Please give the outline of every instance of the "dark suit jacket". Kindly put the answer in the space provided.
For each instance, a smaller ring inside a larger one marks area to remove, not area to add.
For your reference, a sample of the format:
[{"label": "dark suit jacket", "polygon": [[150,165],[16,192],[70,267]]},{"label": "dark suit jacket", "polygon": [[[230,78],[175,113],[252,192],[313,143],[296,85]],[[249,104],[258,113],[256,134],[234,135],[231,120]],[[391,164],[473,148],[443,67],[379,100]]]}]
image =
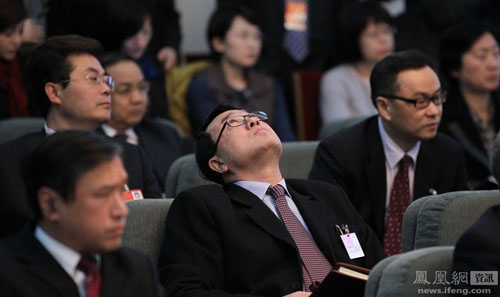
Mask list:
[{"label": "dark suit jacket", "polygon": [[[385,233],[386,187],[386,173],[385,156],[382,141],[378,130],[377,115],[351,127],[340,131],[321,142],[316,152],[315,159],[309,177],[311,179],[326,181],[341,186],[346,192],[354,206],[382,241]],[[440,193],[466,189],[466,177],[463,153],[461,147],[454,141],[448,137],[439,133],[433,140],[422,141],[415,169],[413,198],[415,199],[432,194],[432,189]]]},{"label": "dark suit jacket", "polygon": [[[453,267],[452,271],[463,272],[467,272],[470,280],[470,271],[500,271],[500,241],[498,237],[498,232],[500,229],[500,204],[490,208],[481,216],[479,220],[468,229],[461,237],[458,241],[454,250]],[[478,296],[500,296],[500,285],[486,286],[472,286],[461,283],[458,287],[471,289],[491,289],[491,294],[477,295]]]},{"label": "dark suit jacket", "polygon": [[183,155],[193,152],[194,146],[193,142],[189,139],[181,137],[175,129],[148,119],[144,119],[141,123],[133,128],[139,139],[139,145],[148,156],[153,168],[154,174],[158,181],[161,191],[165,192],[165,183],[168,171],[170,167],[175,160]]},{"label": "dark suit jacket", "polygon": [[[488,177],[492,175],[489,158],[485,147],[481,138],[479,130],[472,118],[468,106],[460,92],[458,87],[452,83],[446,104],[443,110],[443,118],[439,128],[441,132],[446,134],[454,138],[461,143],[464,149],[466,165],[470,185],[472,188],[487,189],[498,187],[488,182]],[[492,120],[495,132],[500,131],[500,99],[497,93],[492,93],[492,100],[494,112]]]},{"label": "dark suit jacket", "polygon": [[[33,219],[33,212],[29,204],[20,168],[23,157],[33,150],[46,136],[45,132],[41,131],[28,134],[19,138],[1,145],[0,151],[0,235],[13,234],[17,231],[29,220]],[[125,168],[128,174],[128,184],[131,189],[142,189],[144,197],[158,198],[162,196],[157,182],[153,174],[151,166],[147,157],[138,147],[128,144],[123,144],[123,159]]]},{"label": "dark suit jacket", "polygon": [[[160,279],[166,288],[166,296],[229,296],[233,294],[240,296],[252,295],[267,296],[282,296],[302,289],[301,266],[298,251],[291,236],[284,225],[262,201],[250,192],[238,186],[230,184],[223,188],[216,185],[199,186],[182,192],[174,201],[167,218],[165,239],[159,259]],[[288,189],[318,246],[325,256],[332,264],[340,261],[370,267],[383,257],[380,244],[373,232],[363,221],[340,188],[322,182],[291,179],[286,181]],[[366,256],[353,260],[349,259],[336,228],[336,224],[348,224],[351,232],[355,232],[360,242]],[[330,210],[319,197],[331,197],[330,202],[336,206]]]},{"label": "dark suit jacket", "polygon": [[[79,297],[77,286],[73,280],[60,265],[37,240],[29,228],[25,228],[14,238],[5,238],[0,241],[0,290],[3,297],[13,296],[34,297],[42,296]],[[101,254],[101,297],[112,296],[132,297],[143,296],[163,296],[163,291],[158,281],[156,268],[146,256],[126,248],[122,248],[111,253]]]}]

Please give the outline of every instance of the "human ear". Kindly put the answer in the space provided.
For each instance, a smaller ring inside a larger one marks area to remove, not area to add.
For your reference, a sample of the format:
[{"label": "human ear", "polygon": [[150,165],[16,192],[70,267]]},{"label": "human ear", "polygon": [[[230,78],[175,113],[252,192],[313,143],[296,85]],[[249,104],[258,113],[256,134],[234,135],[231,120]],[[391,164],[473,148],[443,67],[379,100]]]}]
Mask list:
[{"label": "human ear", "polygon": [[228,169],[224,162],[220,157],[216,156],[213,156],[209,161],[209,167],[214,171],[222,174],[226,172],[227,172]]},{"label": "human ear", "polygon": [[49,221],[56,221],[60,218],[59,211],[62,202],[63,204],[62,198],[59,193],[48,187],[41,187],[37,193],[38,202],[40,207],[41,213],[43,218],[47,219]]},{"label": "human ear", "polygon": [[380,115],[384,120],[389,121],[391,120],[391,113],[392,107],[387,98],[379,96],[376,99],[376,104]]},{"label": "human ear", "polygon": [[212,46],[217,53],[223,53],[225,48],[224,43],[224,41],[218,37],[214,37],[211,42]]},{"label": "human ear", "polygon": [[60,85],[53,82],[47,82],[45,85],[45,92],[51,103],[60,105],[62,101],[61,96],[61,91],[62,93],[61,87]]}]

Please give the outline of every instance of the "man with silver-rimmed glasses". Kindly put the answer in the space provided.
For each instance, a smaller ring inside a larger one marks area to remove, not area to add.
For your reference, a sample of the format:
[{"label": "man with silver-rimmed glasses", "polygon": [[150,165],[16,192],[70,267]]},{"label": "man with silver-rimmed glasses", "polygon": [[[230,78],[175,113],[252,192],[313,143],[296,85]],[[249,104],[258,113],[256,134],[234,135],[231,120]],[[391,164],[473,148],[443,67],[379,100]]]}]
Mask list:
[{"label": "man with silver-rimmed glasses", "polygon": [[424,196],[466,189],[466,176],[463,152],[459,144],[450,138],[437,132],[446,97],[432,59],[423,53],[415,50],[394,53],[376,64],[370,78],[372,102],[378,110],[378,115],[369,118],[359,124],[341,131],[322,140],[318,148],[309,178],[329,182],[342,187],[355,207],[375,232],[383,244],[386,254],[390,255],[401,252],[401,239],[402,219],[407,206],[413,200]]},{"label": "man with silver-rimmed glasses", "polygon": [[[30,102],[35,105],[41,116],[45,117],[45,124],[41,131],[28,134],[0,146],[0,181],[2,185],[0,189],[0,235],[17,233],[24,223],[33,219],[33,212],[27,207],[25,187],[20,176],[19,165],[23,157],[48,135],[65,130],[81,130],[92,131],[96,129],[102,124],[110,120],[111,108],[111,100],[110,93],[114,86],[114,80],[105,72],[96,56],[101,52],[101,45],[96,40],[75,35],[50,37],[35,49],[28,60],[26,70]],[[133,189],[140,189],[145,197],[162,197],[149,160],[139,148],[123,143],[123,161],[129,177],[128,188]]]},{"label": "man with silver-rimmed glasses", "polygon": [[[196,139],[195,157],[200,171],[208,179],[219,184],[194,187],[179,194],[174,201],[167,217],[165,239],[159,259],[160,279],[165,288],[167,297],[207,295],[230,296],[308,296],[311,282],[322,280],[336,262],[345,262],[367,267],[373,266],[382,256],[382,249],[376,237],[352,206],[345,194],[340,188],[324,182],[282,178],[279,165],[282,148],[281,141],[271,127],[266,123],[267,115],[259,111],[250,112],[222,104],[212,111],[201,127]],[[355,233],[364,255],[354,255],[341,239],[344,232],[349,232],[351,239]],[[335,209],[329,209],[323,200],[328,200],[336,205]],[[339,225],[345,227],[338,232]]]}]

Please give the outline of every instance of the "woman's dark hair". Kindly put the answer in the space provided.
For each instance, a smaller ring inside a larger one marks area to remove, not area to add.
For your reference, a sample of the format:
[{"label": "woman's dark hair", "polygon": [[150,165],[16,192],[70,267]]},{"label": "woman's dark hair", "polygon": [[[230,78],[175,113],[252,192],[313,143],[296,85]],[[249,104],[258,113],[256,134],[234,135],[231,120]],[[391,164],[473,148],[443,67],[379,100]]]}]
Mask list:
[{"label": "woman's dark hair", "polygon": [[447,29],[441,41],[440,48],[440,61],[441,73],[449,80],[454,80],[451,74],[452,72],[461,70],[462,64],[462,55],[469,50],[476,41],[484,34],[488,32],[494,34],[493,29],[488,26],[487,23],[474,18],[469,18]]},{"label": "woman's dark hair", "polygon": [[253,25],[258,26],[251,12],[246,7],[231,5],[228,5],[219,7],[211,16],[208,24],[207,31],[207,40],[209,44],[211,54],[213,59],[217,61],[220,59],[221,54],[214,49],[212,45],[212,39],[218,38],[224,40],[228,31],[229,31],[234,20],[237,16],[241,17]]},{"label": "woman's dark hair", "polygon": [[0,33],[3,33],[7,29],[21,22],[26,19],[27,15],[25,8],[23,5],[22,0],[0,0]]},{"label": "woman's dark hair", "polygon": [[338,16],[338,37],[339,35],[338,46],[339,58],[341,62],[356,62],[363,59],[359,44],[360,37],[362,32],[366,27],[370,21],[377,23],[383,23],[393,26],[393,21],[391,17],[385,9],[381,7],[378,3],[370,1],[366,2],[350,1],[343,6]]}]

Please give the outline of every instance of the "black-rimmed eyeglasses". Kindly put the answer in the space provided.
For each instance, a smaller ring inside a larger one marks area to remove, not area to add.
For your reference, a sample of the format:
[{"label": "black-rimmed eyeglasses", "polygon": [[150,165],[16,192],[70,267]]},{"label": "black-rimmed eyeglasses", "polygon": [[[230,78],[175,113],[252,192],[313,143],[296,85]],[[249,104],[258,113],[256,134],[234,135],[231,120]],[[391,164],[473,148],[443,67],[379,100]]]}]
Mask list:
[{"label": "black-rimmed eyeglasses", "polygon": [[111,92],[112,91],[114,90],[114,80],[111,76],[107,75],[100,76],[98,75],[88,75],[82,78],[68,79],[60,81],[58,82],[60,83],[64,83],[77,80],[87,80],[88,84],[88,85],[93,86],[103,83],[109,87]]},{"label": "black-rimmed eyeglasses", "polygon": [[219,134],[217,139],[212,153],[211,156],[214,156],[217,150],[218,144],[222,135],[223,132],[226,126],[235,127],[241,126],[247,124],[248,120],[252,118],[256,118],[260,121],[264,121],[268,119],[268,117],[266,113],[261,111],[256,111],[249,113],[246,115],[236,115],[228,117],[224,123]]},{"label": "black-rimmed eyeglasses", "polygon": [[394,99],[403,101],[414,105],[416,109],[424,109],[428,107],[431,101],[436,105],[441,105],[446,102],[447,97],[446,96],[446,92],[442,92],[440,93],[430,97],[414,98],[406,98],[398,96],[392,95],[379,95],[379,96],[388,98],[389,99]]}]

